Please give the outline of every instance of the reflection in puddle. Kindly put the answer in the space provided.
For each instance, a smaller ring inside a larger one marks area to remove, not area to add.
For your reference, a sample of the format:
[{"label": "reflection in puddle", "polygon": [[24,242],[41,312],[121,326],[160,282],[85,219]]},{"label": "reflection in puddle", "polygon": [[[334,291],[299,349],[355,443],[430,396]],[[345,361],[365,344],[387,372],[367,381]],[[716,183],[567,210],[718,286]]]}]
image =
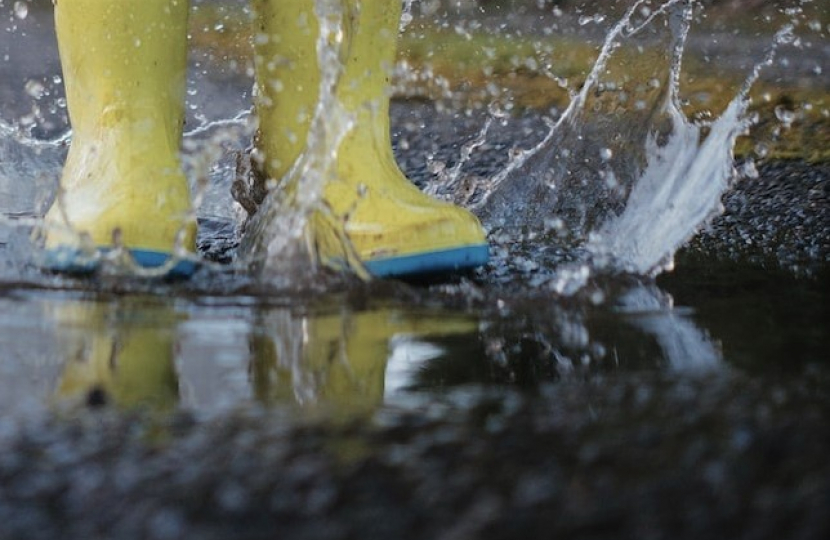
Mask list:
[{"label": "reflection in puddle", "polygon": [[629,290],[619,301],[621,311],[631,314],[631,323],[645,333],[655,338],[667,361],[670,368],[677,371],[692,372],[702,372],[723,366],[723,358],[718,346],[699,328],[687,317],[673,309],[671,297],[654,287],[641,287]]},{"label": "reflection in puddle", "polygon": [[91,406],[106,404],[111,400],[122,406],[128,407],[146,403],[165,409],[176,403],[178,393],[177,378],[172,363],[175,340],[176,317],[172,310],[143,307],[140,299],[128,298],[116,303],[73,302],[48,308],[46,315],[68,331],[62,334],[63,370],[54,395],[59,399],[84,400]]},{"label": "reflection in puddle", "polygon": [[[407,338],[433,340],[455,333],[475,339],[477,325],[473,319],[444,313],[432,317],[428,314],[408,313],[395,309],[374,309],[355,313],[344,310],[338,313],[296,316],[287,310],[268,311],[258,322],[259,331],[251,335],[251,383],[257,399],[263,402],[280,402],[293,401],[305,407],[326,403],[333,411],[344,408],[354,412],[371,410],[387,398],[393,398],[394,390],[408,387],[404,379],[396,378],[394,387],[386,388],[387,373],[401,376],[404,372],[399,368],[402,357],[411,362],[418,359],[427,360],[445,353],[438,344],[423,345],[434,353],[429,356],[419,355],[414,347],[407,348],[401,340]],[[391,358],[393,366],[392,372],[387,372]]]},{"label": "reflection in puddle", "polygon": [[257,403],[356,413],[370,410],[408,388],[407,378],[421,363],[446,353],[434,340],[450,334],[476,336],[477,321],[461,314],[406,312],[396,308],[317,313],[287,308],[196,307],[160,299],[133,297],[107,301],[39,297],[33,301],[0,300],[5,313],[25,312],[15,325],[7,316],[0,327],[0,339],[4,344],[3,372],[16,373],[15,378],[4,377],[4,386],[12,382],[15,393],[4,392],[3,409],[15,409],[21,395],[35,396],[44,403],[100,405],[111,403],[126,407],[145,405],[164,410],[177,406],[207,412]]},{"label": "reflection in puddle", "polygon": [[[397,306],[373,307],[357,310],[341,305],[319,311],[308,306],[274,307],[251,305],[195,305],[183,300],[136,296],[106,299],[74,299],[52,294],[17,295],[0,299],[0,327],[2,388],[0,406],[11,413],[55,404],[72,406],[114,404],[128,408],[140,405],[160,410],[178,408],[207,413],[258,405],[285,407],[299,415],[314,412],[336,417],[371,413],[383,404],[398,407],[419,403],[453,386],[474,385],[485,387],[512,385],[533,387],[574,374],[669,368],[674,371],[698,371],[723,365],[719,348],[689,319],[671,307],[668,296],[655,287],[636,287],[623,296],[616,312],[605,310],[604,329],[586,320],[585,314],[554,305],[535,313],[473,316],[455,311]],[[638,343],[655,340],[659,348],[630,347],[621,342]]]}]

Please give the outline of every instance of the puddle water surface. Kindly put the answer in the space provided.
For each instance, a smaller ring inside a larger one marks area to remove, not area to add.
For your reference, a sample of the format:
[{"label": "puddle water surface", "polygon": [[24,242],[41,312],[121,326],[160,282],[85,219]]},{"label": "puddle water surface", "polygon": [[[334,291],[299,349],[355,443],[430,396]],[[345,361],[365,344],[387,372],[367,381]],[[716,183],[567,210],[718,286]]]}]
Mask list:
[{"label": "puddle water surface", "polygon": [[[54,199],[70,136],[48,2],[0,2],[0,307],[0,413],[22,425],[35,418],[95,418],[95,411],[150,410],[155,418],[191,417],[232,422],[235,414],[266,410],[299,426],[319,420],[357,420],[384,428],[389,414],[452,423],[460,410],[474,420],[481,402],[464,396],[493,396],[507,410],[514,399],[539,400],[544,411],[583,411],[572,428],[639,409],[609,406],[597,414],[593,402],[624,403],[631,387],[641,404],[664,389],[676,405],[697,388],[721,396],[700,402],[701,409],[748,385],[766,396],[783,383],[809,395],[804,411],[828,406],[827,247],[826,166],[809,161],[790,185],[806,185],[804,197],[766,206],[760,222],[794,219],[793,234],[815,239],[803,274],[742,256],[755,238],[745,233],[734,251],[702,254],[681,247],[720,214],[737,182],[763,181],[769,143],[784,140],[795,122],[827,112],[827,102],[781,104],[757,110],[759,87],[814,88],[826,83],[828,23],[819,2],[794,1],[763,15],[749,31],[734,27],[718,8],[687,0],[616,2],[613,7],[585,2],[481,2],[481,12],[450,9],[457,2],[405,2],[402,27],[410,49],[395,71],[397,93],[419,99],[397,100],[392,107],[392,138],[401,168],[425,191],[471,208],[481,216],[490,234],[492,262],[475,273],[420,283],[373,282],[309,272],[302,231],[310,214],[321,211],[321,189],[332,174],[334,151],[354,120],[337,103],[338,61],[344,41],[342,2],[319,0],[315,4],[323,32],[316,51],[323,69],[308,151],[282,180],[284,186],[306,185],[303,197],[269,198],[240,248],[242,214],[229,195],[238,161],[257,127],[250,111],[253,59],[217,43],[191,51],[183,157],[200,221],[199,254],[205,265],[191,282],[156,282],[104,273],[83,280],[39,271],[31,234]],[[251,15],[236,3],[204,1],[192,4],[194,21],[211,14],[192,39],[233,31]],[[485,56],[481,83],[452,81],[440,64],[452,47],[474,46],[469,58]],[[565,100],[535,108],[521,87],[543,79],[559,89]],[[686,89],[708,69],[723,81],[716,100],[712,89]],[[623,424],[634,431],[664,419],[658,406]],[[725,54],[719,41],[730,35],[751,45],[739,59]],[[757,127],[758,133],[736,169],[733,155],[738,138]],[[591,53],[584,69],[566,72],[581,46]],[[695,431],[677,447],[699,437],[719,445],[718,434]],[[534,44],[530,53],[498,49],[508,42]],[[717,420],[731,423],[746,402]],[[714,230],[730,232],[731,213]],[[416,45],[433,40],[435,49],[418,52]],[[787,251],[786,242],[762,249]],[[717,476],[713,461],[705,474]]]}]

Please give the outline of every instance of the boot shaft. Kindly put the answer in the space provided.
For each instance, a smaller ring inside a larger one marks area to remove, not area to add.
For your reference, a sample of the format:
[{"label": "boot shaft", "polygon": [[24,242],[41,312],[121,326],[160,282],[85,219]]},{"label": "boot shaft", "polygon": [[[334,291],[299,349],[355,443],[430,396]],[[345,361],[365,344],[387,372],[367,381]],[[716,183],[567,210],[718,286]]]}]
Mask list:
[{"label": "boot shaft", "polygon": [[149,138],[167,137],[174,148],[178,148],[183,128],[186,75],[188,1],[184,0],[62,0],[55,5],[56,29],[64,75],[69,113],[76,137],[97,136],[99,129],[119,126],[137,138],[144,131]]},{"label": "boot shaft", "polygon": [[[310,0],[253,0],[255,14],[254,43],[256,71],[256,106],[261,126],[257,144],[265,159],[264,167],[269,178],[280,179],[286,173],[306,145],[309,128],[318,100],[321,77],[317,54],[317,44],[320,28],[314,2]],[[339,66],[324,66],[323,69],[342,69],[336,93],[337,98],[348,113],[354,115],[354,126],[339,150],[348,155],[354,148],[377,147],[385,159],[391,158],[388,120],[390,74],[394,66],[401,5],[396,1],[342,0],[342,41]]]}]

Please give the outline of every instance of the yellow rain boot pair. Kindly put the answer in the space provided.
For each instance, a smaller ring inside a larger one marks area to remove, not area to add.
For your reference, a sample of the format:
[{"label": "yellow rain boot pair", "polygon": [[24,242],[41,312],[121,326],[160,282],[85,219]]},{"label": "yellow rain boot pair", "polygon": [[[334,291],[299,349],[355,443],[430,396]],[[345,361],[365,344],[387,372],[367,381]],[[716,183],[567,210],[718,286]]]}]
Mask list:
[{"label": "yellow rain boot pair", "polygon": [[[75,231],[85,234],[98,249],[114,245],[114,235],[143,267],[161,265],[178,246],[193,251],[195,232],[186,181],[181,173],[178,154],[182,131],[187,9],[186,0],[62,0],[56,4],[56,23],[74,138],[62,180],[62,195],[47,216],[47,265],[60,270],[86,269]],[[401,3],[384,0],[342,0],[346,16],[344,68],[336,98],[356,122],[337,150],[336,176],[324,186],[323,198],[336,216],[346,216],[345,233],[362,263],[374,276],[396,276],[451,271],[484,265],[489,253],[479,220],[465,210],[429,198],[412,185],[396,166],[390,145],[387,84],[394,57]],[[269,180],[280,181],[306,147],[310,123],[319,95],[320,73],[315,52],[319,30],[312,0],[254,0],[257,68],[258,155],[262,157],[262,171]],[[192,265],[177,265],[180,274],[192,271]],[[339,253],[321,253],[322,259],[339,257]]]}]

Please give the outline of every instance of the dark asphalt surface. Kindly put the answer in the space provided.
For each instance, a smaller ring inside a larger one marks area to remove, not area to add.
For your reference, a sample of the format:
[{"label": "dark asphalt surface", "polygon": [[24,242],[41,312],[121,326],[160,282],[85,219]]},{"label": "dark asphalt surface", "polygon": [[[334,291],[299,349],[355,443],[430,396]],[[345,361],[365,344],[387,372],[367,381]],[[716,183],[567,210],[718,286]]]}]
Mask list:
[{"label": "dark asphalt surface", "polygon": [[738,376],[616,379],[546,385],[533,397],[509,391],[490,395],[464,389],[439,398],[417,414],[386,411],[367,423],[295,425],[273,410],[251,411],[201,422],[182,414],[156,422],[146,417],[99,412],[74,418],[0,423],[0,537],[7,539],[227,539],[306,538],[423,539],[601,538],[662,539],[735,538],[748,539],[821,539],[830,534],[830,477],[827,380],[809,373],[767,387]]},{"label": "dark asphalt surface", "polygon": [[708,257],[742,260],[760,265],[768,264],[777,265],[796,273],[812,273],[828,267],[830,260],[830,163],[812,164],[794,161],[767,163],[760,167],[758,178],[741,180],[724,198],[724,212],[699,234],[687,248],[689,252]]}]

